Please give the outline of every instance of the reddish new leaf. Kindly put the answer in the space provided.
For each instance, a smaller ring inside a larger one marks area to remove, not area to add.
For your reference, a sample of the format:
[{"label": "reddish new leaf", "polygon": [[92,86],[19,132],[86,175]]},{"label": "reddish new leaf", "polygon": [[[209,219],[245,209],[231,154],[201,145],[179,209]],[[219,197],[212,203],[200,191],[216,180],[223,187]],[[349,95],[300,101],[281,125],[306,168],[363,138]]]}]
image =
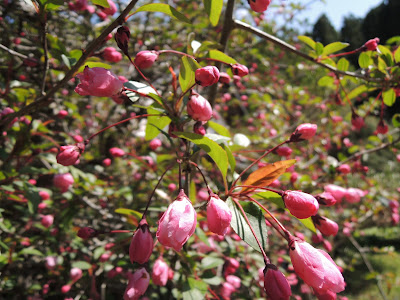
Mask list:
[{"label": "reddish new leaf", "polygon": [[[254,186],[255,188],[258,186],[267,186],[270,184],[281,175],[285,173],[286,169],[293,165],[297,161],[293,159],[294,160],[289,160],[279,161],[260,168],[249,175],[249,176],[243,184],[243,185],[248,186]],[[250,189],[250,187],[244,187],[240,193],[244,193]]]}]

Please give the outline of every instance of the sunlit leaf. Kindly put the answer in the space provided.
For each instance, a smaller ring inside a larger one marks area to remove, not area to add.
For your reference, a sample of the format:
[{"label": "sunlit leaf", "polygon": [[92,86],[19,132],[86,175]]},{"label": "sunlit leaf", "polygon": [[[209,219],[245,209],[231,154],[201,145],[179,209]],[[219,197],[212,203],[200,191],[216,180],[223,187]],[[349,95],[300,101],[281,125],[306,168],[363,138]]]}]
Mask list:
[{"label": "sunlit leaf", "polygon": [[91,1],[94,5],[98,5],[105,8],[109,8],[110,6],[107,0],[91,0]]},{"label": "sunlit leaf", "polygon": [[131,216],[135,216],[136,218],[141,219],[142,217],[142,213],[139,212],[131,209],[123,208],[119,208],[115,210],[115,213]]},{"label": "sunlit leaf", "polygon": [[219,134],[227,137],[231,137],[230,133],[228,129],[222,125],[214,122],[212,121],[208,121],[207,125],[214,130]]},{"label": "sunlit leaf", "polygon": [[223,4],[223,0],[204,0],[204,3],[205,9],[209,17],[209,19],[212,25],[214,26],[218,25],[219,20],[222,10]]},{"label": "sunlit leaf", "polygon": [[280,208],[284,209],[285,207],[285,205],[281,196],[278,194],[274,192],[270,191],[266,191],[264,192],[260,192],[256,194],[252,195],[255,197],[259,197],[265,200],[272,202],[278,206]]},{"label": "sunlit leaf", "polygon": [[[268,238],[267,232],[268,230],[262,210],[255,204],[252,202],[239,201],[255,233],[263,248],[267,250],[268,244]],[[231,227],[242,239],[244,241],[253,248],[258,251],[261,252],[256,240],[249,226],[240,209],[235,202],[229,198],[226,202],[228,206],[232,213]]]},{"label": "sunlit leaf", "polygon": [[324,47],[322,55],[328,55],[339,51],[349,46],[349,44],[347,43],[338,42],[334,42],[329,44]]},{"label": "sunlit leaf", "polygon": [[[154,138],[159,134],[161,130],[167,126],[171,121],[170,117],[164,116],[149,116],[147,119],[147,123],[145,133],[145,140],[150,140]],[[160,112],[152,107],[149,107],[147,110],[148,114],[160,114]]]},{"label": "sunlit leaf", "polygon": [[181,60],[180,70],[179,75],[179,81],[181,88],[182,91],[186,91],[190,88],[195,84],[195,71],[199,68],[201,67],[195,60],[186,56],[183,56]]},{"label": "sunlit leaf", "polygon": [[369,67],[372,63],[372,61],[370,57],[366,52],[363,52],[359,55],[358,62],[360,66],[360,67],[365,69]]},{"label": "sunlit leaf", "polygon": [[318,82],[318,85],[321,86],[332,86],[334,82],[334,78],[330,76],[325,76],[321,78],[320,78]]},{"label": "sunlit leaf", "polygon": [[396,100],[396,94],[394,90],[395,89],[391,89],[384,91],[382,94],[384,104],[390,107],[391,105],[392,107]]},{"label": "sunlit leaf", "polygon": [[167,4],[157,3],[152,3],[150,4],[144,5],[137,9],[135,13],[140,12],[158,12],[163,13],[177,20],[178,20],[191,24],[190,20],[188,18],[171,6]]},{"label": "sunlit leaf", "polygon": [[139,93],[136,93],[132,91],[126,91],[125,93],[129,99],[133,102],[135,102],[141,97],[140,93],[141,94],[147,95],[151,93],[157,96],[156,92],[153,88],[146,84],[140,82],[134,81],[123,82],[124,87],[137,91]]},{"label": "sunlit leaf", "polygon": [[224,180],[226,180],[226,176],[228,167],[228,158],[227,154],[218,143],[215,142],[204,136],[197,134],[193,133],[181,132],[174,132],[178,137],[183,138],[192,142],[198,146],[208,154],[214,161],[221,172],[223,176]]},{"label": "sunlit leaf", "polygon": [[[292,159],[294,160],[289,160],[279,161],[260,168],[249,175],[249,176],[243,184],[243,185],[248,186],[267,186],[270,184],[281,175],[286,172],[286,169],[295,164],[296,160]],[[244,187],[240,193],[244,193],[251,188]]]},{"label": "sunlit leaf", "polygon": [[342,58],[338,61],[337,65],[337,69],[343,71],[347,71],[349,67],[350,64],[348,60],[344,58]]},{"label": "sunlit leaf", "polygon": [[210,58],[218,60],[228,64],[236,64],[237,62],[236,60],[222,52],[218,50],[210,50],[207,55],[208,58]]},{"label": "sunlit leaf", "polygon": [[316,42],[309,37],[305,36],[298,36],[298,39],[309,46],[311,48],[314,50],[315,50],[316,46]]},{"label": "sunlit leaf", "polygon": [[85,261],[75,261],[77,262],[73,262],[72,265],[73,268],[78,268],[82,270],[87,270],[92,268],[92,265],[89,263]]},{"label": "sunlit leaf", "polygon": [[397,127],[398,129],[400,126],[400,114],[399,113],[395,114],[392,118],[392,122],[393,126]]}]

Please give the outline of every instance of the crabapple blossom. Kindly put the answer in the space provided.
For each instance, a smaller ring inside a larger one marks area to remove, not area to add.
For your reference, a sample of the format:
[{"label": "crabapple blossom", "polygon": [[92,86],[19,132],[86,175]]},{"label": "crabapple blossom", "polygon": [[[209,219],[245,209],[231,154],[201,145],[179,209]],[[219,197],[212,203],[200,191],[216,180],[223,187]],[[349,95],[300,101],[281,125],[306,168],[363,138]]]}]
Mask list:
[{"label": "crabapple blossom", "polygon": [[87,65],[82,73],[77,74],[77,76],[80,80],[80,82],[75,89],[75,92],[82,96],[87,95],[102,97],[110,97],[119,93],[123,89],[123,84],[114,73],[106,69],[99,67],[89,68]]},{"label": "crabapple blossom", "polygon": [[312,195],[298,191],[292,191],[288,190],[283,193],[282,197],[284,201],[286,207],[290,212],[291,214],[300,219],[304,219],[314,215],[317,213],[319,206],[318,202]]},{"label": "crabapple blossom", "polygon": [[207,67],[200,68],[195,71],[195,77],[196,83],[204,87],[206,87],[214,84],[218,82],[220,75],[218,68],[214,66],[205,66]]},{"label": "crabapple blossom", "polygon": [[185,194],[183,190],[180,190],[179,194],[174,202],[170,204],[168,208],[159,221],[159,224],[156,235],[160,243],[165,246],[174,248],[178,252],[194,232],[197,224],[197,214],[192,205],[189,199]]},{"label": "crabapple blossom", "polygon": [[159,286],[165,286],[168,280],[169,267],[168,266],[160,256],[155,262],[153,267],[152,276],[153,283]]},{"label": "crabapple blossom", "polygon": [[226,203],[222,200],[215,194],[210,197],[207,207],[207,218],[208,226],[209,230],[219,235],[225,235],[230,227],[230,223],[232,218],[232,214],[229,208]]},{"label": "crabapple blossom", "polygon": [[153,243],[153,238],[149,230],[149,227],[145,219],[140,221],[139,226],[133,236],[129,249],[129,253],[130,259],[132,263],[136,262],[142,264],[148,261],[152,253],[154,244]]},{"label": "crabapple blossom", "polygon": [[76,164],[79,160],[81,155],[85,149],[85,145],[83,143],[79,143],[75,145],[73,145],[61,146],[59,152],[56,157],[58,163],[65,166],[68,166]]},{"label": "crabapple blossom", "polygon": [[145,50],[147,51],[141,51],[138,53],[137,54],[134,60],[134,62],[138,68],[143,69],[150,68],[158,58],[158,53],[155,51],[151,51]]}]

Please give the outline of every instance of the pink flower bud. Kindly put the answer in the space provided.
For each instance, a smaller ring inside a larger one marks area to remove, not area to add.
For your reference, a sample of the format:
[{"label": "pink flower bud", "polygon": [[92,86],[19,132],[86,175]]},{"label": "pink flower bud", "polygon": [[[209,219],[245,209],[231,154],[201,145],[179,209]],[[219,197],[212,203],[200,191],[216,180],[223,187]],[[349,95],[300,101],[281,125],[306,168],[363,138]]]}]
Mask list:
[{"label": "pink flower bud", "polygon": [[376,131],[377,133],[382,134],[386,134],[388,131],[389,130],[388,125],[385,124],[383,120],[381,120],[378,124]]},{"label": "pink flower bud", "polygon": [[346,189],[336,185],[332,184],[328,184],[328,185],[324,187],[325,192],[327,192],[331,194],[339,203],[341,202],[344,196],[347,192],[347,190]]},{"label": "pink flower bud", "polygon": [[390,202],[389,200],[389,207],[393,210],[398,209],[400,205],[399,206],[399,202],[395,200],[391,200]]},{"label": "pink flower bud", "polygon": [[288,157],[292,154],[293,150],[291,148],[284,146],[282,146],[280,147],[275,150],[278,155],[281,156]]},{"label": "pink flower bud", "polygon": [[57,113],[57,117],[61,119],[65,118],[68,114],[68,111],[64,110],[60,110],[58,114]]},{"label": "pink flower bud", "polygon": [[348,188],[346,191],[345,195],[344,193],[344,198],[347,202],[352,203],[357,203],[361,201],[361,197],[364,196],[364,192],[362,190],[355,188]]},{"label": "pink flower bud", "polygon": [[265,291],[270,299],[284,300],[288,300],[292,294],[290,286],[285,276],[278,270],[276,266],[272,265],[267,265],[264,270],[264,287]]},{"label": "pink flower bud", "polygon": [[135,273],[130,276],[128,284],[124,294],[124,300],[138,300],[146,291],[148,287],[150,279],[150,277],[148,273],[145,269],[146,268],[142,268],[138,270]]},{"label": "pink flower bud", "polygon": [[165,286],[168,280],[169,267],[168,266],[160,256],[155,262],[153,267],[152,276],[153,283],[159,286]]},{"label": "pink flower bud", "polygon": [[108,62],[115,62],[115,63],[120,61],[121,59],[122,61],[122,54],[115,49],[116,48],[110,47],[106,47],[103,51],[102,57]]},{"label": "pink flower bud", "polygon": [[312,235],[311,240],[313,243],[318,244],[322,242],[324,240],[322,234],[318,232],[317,233]]},{"label": "pink flower bud", "polygon": [[223,299],[231,299],[231,294],[235,292],[236,291],[235,287],[231,284],[227,282],[224,282],[222,285],[220,292],[221,295]]},{"label": "pink flower bud", "polygon": [[130,36],[130,31],[128,27],[126,26],[120,26],[117,30],[116,34],[115,35],[115,39],[118,46],[123,52],[125,55],[129,55],[128,52],[128,48]]},{"label": "pink flower bud", "polygon": [[178,252],[195,231],[197,220],[197,214],[192,205],[189,199],[185,194],[183,190],[180,190],[179,194],[175,201],[170,204],[168,208],[159,221],[159,226],[156,235],[160,243],[165,246],[174,248]]},{"label": "pink flower bud", "polygon": [[298,276],[303,279],[304,282],[319,292],[325,292],[330,291],[338,293],[345,289],[345,283],[342,275],[337,266],[328,254],[322,250],[316,249],[309,244],[303,241],[292,240],[290,244],[290,257],[295,271]]},{"label": "pink flower bud", "polygon": [[102,8],[101,11],[105,14],[110,16],[114,15],[117,11],[117,8],[115,4],[112,0],[107,0],[107,1],[109,5],[109,7],[107,8]]},{"label": "pink flower bud", "polygon": [[378,46],[378,44],[380,40],[379,38],[373,38],[375,39],[371,39],[367,41],[364,45],[365,48],[369,51],[376,51]]},{"label": "pink flower bud", "polygon": [[54,216],[52,215],[43,215],[41,220],[41,224],[45,227],[48,228],[53,224],[54,220]]},{"label": "pink flower bud", "polygon": [[80,82],[74,91],[83,96],[88,95],[102,97],[110,97],[119,93],[123,89],[123,84],[114,73],[106,69],[98,67],[90,68],[87,65],[82,73],[77,74],[77,76],[80,80]]},{"label": "pink flower bud", "polygon": [[156,139],[151,140],[149,144],[150,149],[152,149],[154,151],[163,145],[162,144],[162,143],[160,139],[154,138]]},{"label": "pink flower bud", "polygon": [[140,51],[136,56],[134,60],[134,62],[138,68],[143,69],[150,68],[158,58],[158,53],[155,51]]},{"label": "pink flower bud", "polygon": [[332,247],[331,243],[327,240],[325,238],[322,242],[323,246],[327,252],[331,252],[332,251]]},{"label": "pink flower bud", "polygon": [[231,77],[225,72],[220,72],[220,75],[219,82],[225,84],[229,84],[231,80]]},{"label": "pink flower bud", "polygon": [[84,228],[80,228],[77,234],[77,236],[81,238],[86,240],[87,239],[97,236],[99,234],[98,231],[90,227],[82,227]]},{"label": "pink flower bud", "polygon": [[241,285],[241,279],[238,277],[234,275],[230,275],[226,276],[226,281],[231,284],[234,288],[239,289]]},{"label": "pink flower bud", "polygon": [[73,138],[76,143],[82,143],[84,139],[83,138],[82,136],[78,135],[74,135]]},{"label": "pink flower bud", "polygon": [[228,258],[227,262],[225,266],[225,270],[224,273],[225,277],[226,277],[231,274],[235,273],[237,269],[238,269],[240,265],[239,261],[233,258]]},{"label": "pink flower bud", "polygon": [[199,122],[196,122],[193,128],[194,133],[199,134],[204,136],[206,134],[206,130],[201,121],[197,121]]},{"label": "pink flower bud", "polygon": [[103,160],[102,163],[104,167],[107,167],[111,165],[111,159],[109,158],[107,158]]},{"label": "pink flower bud", "polygon": [[299,176],[297,172],[293,172],[290,177],[290,180],[293,185],[297,180]]},{"label": "pink flower bud", "polygon": [[53,256],[47,256],[46,259],[45,265],[48,270],[52,270],[56,267],[57,263],[57,257]]},{"label": "pink flower bud", "polygon": [[71,278],[72,282],[74,282],[78,281],[82,276],[82,270],[78,268],[72,268],[70,271],[70,280]]},{"label": "pink flower bud", "polygon": [[249,72],[247,67],[243,65],[239,64],[233,64],[231,67],[233,74],[239,76],[239,77],[243,77],[247,75],[248,75]]},{"label": "pink flower bud", "polygon": [[336,236],[339,228],[337,223],[325,217],[322,217],[318,215],[314,216],[311,216],[316,228],[325,236]]},{"label": "pink flower bud", "polygon": [[195,77],[196,83],[204,87],[206,87],[214,84],[218,82],[220,76],[218,68],[214,66],[205,66],[207,67],[200,68],[195,71]]},{"label": "pink flower bud", "polygon": [[286,207],[290,212],[291,214],[300,219],[304,219],[312,216],[316,214],[318,210],[319,206],[318,202],[312,195],[298,191],[292,191],[288,190],[283,193],[282,197],[284,201]]},{"label": "pink flower bud", "polygon": [[66,173],[64,174],[59,174],[55,175],[53,179],[53,183],[56,188],[59,188],[62,193],[68,191],[69,187],[74,183],[74,179],[70,173]]},{"label": "pink flower bud", "polygon": [[290,139],[291,142],[297,142],[311,139],[315,134],[317,129],[317,125],[315,124],[305,123],[298,126],[291,136]]},{"label": "pink flower bud", "polygon": [[365,122],[363,118],[358,115],[357,113],[353,112],[352,115],[351,122],[355,129],[359,130],[365,126]]},{"label": "pink flower bud", "polygon": [[232,214],[226,203],[222,200],[214,193],[211,197],[207,206],[207,219],[208,227],[210,231],[219,235],[225,235],[230,227],[230,223],[232,218]]},{"label": "pink flower bud", "polygon": [[125,155],[125,151],[117,147],[114,147],[109,149],[109,153],[114,157],[121,157]]},{"label": "pink flower bud", "polygon": [[271,0],[248,0],[249,4],[252,10],[256,12],[262,12],[266,11],[268,7],[270,4]]},{"label": "pink flower bud", "polygon": [[62,165],[67,166],[74,165],[79,159],[85,148],[85,145],[82,143],[78,143],[77,145],[61,146],[59,152],[56,157],[58,163]]},{"label": "pink flower bud", "polygon": [[316,196],[315,197],[320,205],[328,206],[333,206],[337,201],[330,192],[324,192]]},{"label": "pink flower bud", "polygon": [[71,290],[72,286],[68,284],[67,285],[63,285],[61,289],[61,292],[65,294],[66,293],[67,293]]},{"label": "pink flower bud", "polygon": [[39,196],[40,196],[42,200],[46,200],[50,198],[50,194],[46,191],[42,191],[44,190],[40,191],[39,192]]},{"label": "pink flower bud", "polygon": [[138,228],[134,234],[129,248],[129,253],[130,259],[132,263],[136,262],[140,264],[143,264],[148,261],[152,253],[153,249],[153,238],[149,230],[149,227],[145,219],[141,220]]},{"label": "pink flower bud", "polygon": [[196,93],[194,93],[190,98],[187,104],[187,111],[189,116],[193,119],[197,121],[207,121],[211,119],[212,115],[212,108],[209,102],[205,98],[200,95]]},{"label": "pink flower bud", "polygon": [[342,165],[341,165],[338,167],[337,168],[338,171],[343,174],[349,174],[351,171],[351,169],[349,165],[348,164],[344,164]]},{"label": "pink flower bud", "polygon": [[176,189],[176,184],[172,183],[171,182],[168,186],[168,190],[171,192],[175,191]]}]

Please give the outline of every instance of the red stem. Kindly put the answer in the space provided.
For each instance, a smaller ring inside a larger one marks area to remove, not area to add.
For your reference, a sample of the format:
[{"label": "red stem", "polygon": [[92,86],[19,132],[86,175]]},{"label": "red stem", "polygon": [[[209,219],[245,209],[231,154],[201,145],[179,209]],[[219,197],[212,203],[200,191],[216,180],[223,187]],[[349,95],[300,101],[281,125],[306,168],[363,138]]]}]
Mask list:
[{"label": "red stem", "polygon": [[253,235],[254,236],[257,243],[261,251],[265,261],[267,262],[269,260],[259,240],[254,231],[254,230],[243,209],[239,202],[234,198],[231,199],[237,204],[243,215],[251,230]]},{"label": "red stem", "polygon": [[110,125],[102,129],[98,132],[89,137],[85,142],[86,144],[92,139],[101,133],[108,129],[126,122],[131,120],[134,119],[145,117],[154,116],[164,116],[164,114],[143,114],[145,115],[141,115],[128,118],[118,122]]}]

